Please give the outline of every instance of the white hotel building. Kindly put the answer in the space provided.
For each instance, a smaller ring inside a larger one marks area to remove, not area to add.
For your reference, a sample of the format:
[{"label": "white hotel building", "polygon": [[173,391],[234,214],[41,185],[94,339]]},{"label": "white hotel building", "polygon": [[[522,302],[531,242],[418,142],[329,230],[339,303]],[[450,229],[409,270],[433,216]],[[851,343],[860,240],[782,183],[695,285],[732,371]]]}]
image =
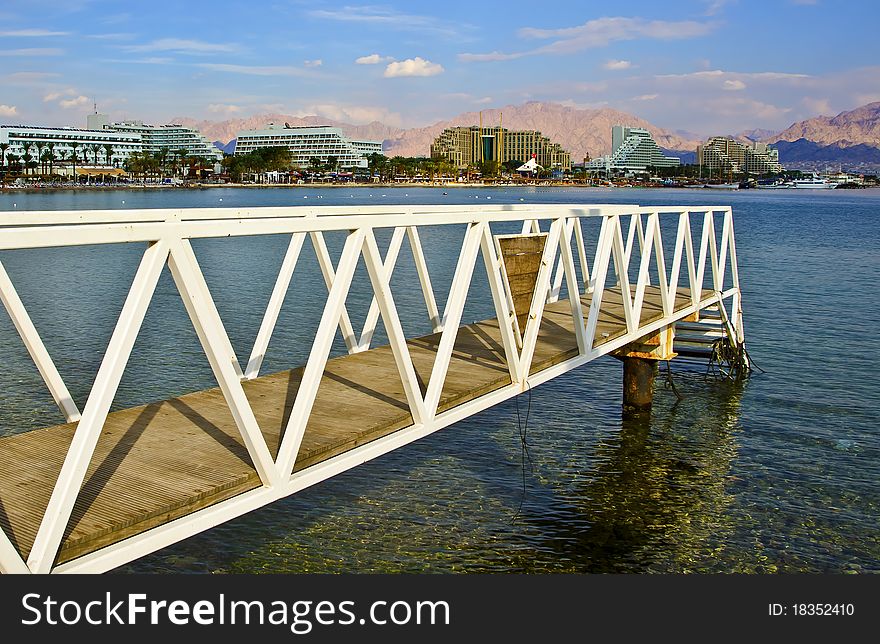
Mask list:
[{"label": "white hotel building", "polygon": [[132,154],[144,151],[154,153],[167,149],[172,159],[176,150],[187,149],[187,156],[204,158],[212,163],[220,163],[223,158],[223,153],[197,131],[177,125],[146,125],[140,122],[109,123],[108,116],[101,114],[89,114],[87,120],[87,128],[30,126],[26,125],[0,125],[0,144],[5,144],[7,161],[10,155],[21,156],[28,152],[36,160],[37,152],[41,154],[50,149],[54,152],[55,171],[60,174],[70,174],[67,168],[72,167],[73,154],[76,149],[76,166],[87,166],[122,167]]},{"label": "white hotel building", "polygon": [[612,153],[590,161],[584,167],[589,170],[602,170],[607,172],[620,171],[643,171],[650,167],[676,167],[680,165],[680,158],[666,156],[654,140],[649,132],[642,128],[627,127],[615,124],[612,128]]},{"label": "white hotel building", "polygon": [[304,168],[309,166],[311,158],[318,158],[325,164],[330,156],[336,157],[341,168],[368,167],[367,155],[374,153],[382,154],[382,143],[378,141],[357,141],[348,139],[339,128],[327,126],[301,127],[291,127],[284,125],[269,124],[266,128],[257,130],[246,130],[238,132],[234,155],[244,155],[265,147],[287,147],[291,152],[291,160],[293,164]]},{"label": "white hotel building", "polygon": [[[22,156],[27,152],[36,159],[38,149],[41,154],[49,148],[53,150],[56,164],[60,165],[71,160],[76,149],[77,165],[90,165],[99,164],[121,166],[132,153],[142,151],[142,140],[139,134],[106,130],[83,129],[68,127],[50,127],[19,125],[0,125],[0,144],[8,145],[6,152],[7,162],[10,155]],[[108,145],[110,150],[110,159],[107,158]]]},{"label": "white hotel building", "polygon": [[118,132],[124,132],[141,137],[143,151],[153,154],[166,150],[169,154],[169,158],[175,158],[178,150],[186,150],[189,157],[199,157],[214,163],[220,163],[223,159],[223,153],[210,141],[196,130],[176,124],[157,125],[145,124],[141,121],[127,121],[110,124],[105,114],[93,114],[88,117],[89,129],[108,129]]}]

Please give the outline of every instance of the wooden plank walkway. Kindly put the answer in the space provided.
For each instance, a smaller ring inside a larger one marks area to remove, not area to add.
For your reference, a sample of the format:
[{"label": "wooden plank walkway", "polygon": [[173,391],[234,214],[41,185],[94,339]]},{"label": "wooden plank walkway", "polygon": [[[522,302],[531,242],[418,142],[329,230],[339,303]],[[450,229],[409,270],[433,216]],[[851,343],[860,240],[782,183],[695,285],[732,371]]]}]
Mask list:
[{"label": "wooden plank walkway", "polygon": [[[261,485],[219,387],[109,414],[62,543],[59,564]],[[294,470],[299,470],[413,424],[389,345],[331,359],[327,364]],[[0,438],[0,524],[24,558],[28,555],[77,423],[70,423]],[[442,412],[511,383],[496,318],[460,328],[440,403]],[[303,374],[302,367],[242,382],[269,448],[275,456]],[[532,368],[533,374],[578,354],[568,299],[546,306]],[[620,290],[606,289],[595,340],[597,346],[626,333]],[[423,393],[432,369],[440,335],[434,334],[407,341]],[[663,318],[658,288],[647,287],[640,325]],[[680,289],[674,308],[680,312],[690,304],[689,291]],[[589,308],[589,298],[582,298],[585,315]],[[704,301],[714,293],[703,291]]]}]

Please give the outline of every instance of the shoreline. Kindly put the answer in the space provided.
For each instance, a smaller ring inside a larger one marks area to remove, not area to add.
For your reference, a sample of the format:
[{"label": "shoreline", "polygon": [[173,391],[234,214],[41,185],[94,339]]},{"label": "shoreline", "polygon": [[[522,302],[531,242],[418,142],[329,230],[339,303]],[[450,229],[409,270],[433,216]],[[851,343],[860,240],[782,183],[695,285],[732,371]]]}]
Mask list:
[{"label": "shoreline", "polygon": [[[465,182],[447,183],[401,182],[363,183],[359,182],[339,183],[315,183],[297,184],[283,183],[263,184],[241,183],[192,183],[181,185],[155,184],[89,185],[74,186],[69,185],[19,186],[8,185],[0,186],[0,194],[13,194],[55,192],[149,191],[160,190],[204,190],[228,188],[237,189],[316,189],[356,189],[372,188],[379,189],[424,188],[439,189],[484,188],[507,189],[540,188],[571,188],[601,190],[624,189],[654,189],[709,190],[719,192],[718,188],[711,188],[698,184],[673,186],[661,185],[596,185],[548,181],[532,183],[503,183]],[[853,186],[837,190],[868,190],[880,188],[880,186]],[[764,192],[760,189],[725,189],[720,192]]]}]

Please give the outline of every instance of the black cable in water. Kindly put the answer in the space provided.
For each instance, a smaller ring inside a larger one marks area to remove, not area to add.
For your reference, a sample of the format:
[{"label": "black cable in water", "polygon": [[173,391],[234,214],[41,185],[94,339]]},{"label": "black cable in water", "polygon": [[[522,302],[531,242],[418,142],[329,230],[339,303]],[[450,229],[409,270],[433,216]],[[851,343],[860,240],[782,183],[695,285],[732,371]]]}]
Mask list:
[{"label": "black cable in water", "polygon": [[666,388],[671,388],[678,401],[684,400],[684,396],[680,394],[678,390],[674,381],[669,360],[666,360],[666,377],[665,384]]},{"label": "black cable in water", "polygon": [[515,396],[518,434],[519,432],[521,447],[521,462],[522,488],[521,497],[518,509],[509,522],[512,525],[517,519],[521,513],[526,495],[526,459],[528,459],[530,472],[534,473],[534,467],[527,444],[527,433],[530,414],[531,402],[531,389],[526,380],[526,385],[528,394],[526,415],[525,416],[525,423],[522,422],[519,406],[519,396]]}]

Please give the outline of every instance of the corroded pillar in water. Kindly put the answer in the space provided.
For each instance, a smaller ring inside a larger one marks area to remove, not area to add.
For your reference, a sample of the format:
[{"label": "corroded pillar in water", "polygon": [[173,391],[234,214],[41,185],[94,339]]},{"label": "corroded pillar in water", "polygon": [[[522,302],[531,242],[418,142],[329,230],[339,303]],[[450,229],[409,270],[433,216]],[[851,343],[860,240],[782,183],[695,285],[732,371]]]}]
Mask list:
[{"label": "corroded pillar in water", "polygon": [[654,380],[656,361],[638,357],[623,357],[623,414],[627,415],[645,413],[650,411],[652,403]]},{"label": "corroded pillar in water", "polygon": [[652,334],[643,337],[618,349],[612,354],[623,362],[623,392],[622,403],[624,416],[650,412],[653,395],[655,373],[658,361],[672,359],[677,355],[672,351],[674,335],[674,327],[670,325]]}]

